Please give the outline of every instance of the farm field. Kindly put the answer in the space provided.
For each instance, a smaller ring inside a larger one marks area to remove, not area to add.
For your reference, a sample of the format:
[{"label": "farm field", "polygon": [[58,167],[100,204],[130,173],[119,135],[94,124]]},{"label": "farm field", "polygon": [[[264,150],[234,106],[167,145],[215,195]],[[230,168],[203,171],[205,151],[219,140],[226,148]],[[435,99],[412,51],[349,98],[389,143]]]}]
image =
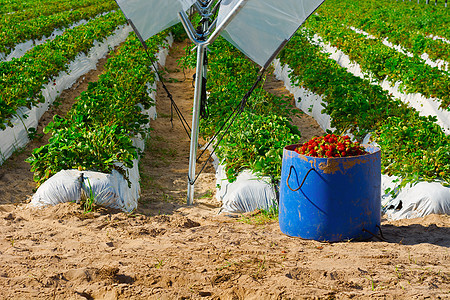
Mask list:
[{"label": "farm field", "polygon": [[[172,107],[144,52],[111,1],[78,1],[73,1],[73,14],[83,10],[85,23],[74,17],[67,23],[76,25],[26,53],[23,57],[0,61],[4,87],[17,84],[3,95],[1,100],[11,105],[0,106],[1,117],[8,120],[20,106],[34,108],[46,98],[48,107],[35,130],[30,131],[30,141],[4,161],[0,168],[0,267],[1,298],[10,299],[358,299],[445,299],[450,297],[450,216],[435,214],[420,218],[391,221],[383,217],[382,228],[385,240],[351,241],[340,243],[324,243],[293,238],[282,234],[275,219],[266,217],[266,211],[241,214],[218,215],[221,204],[216,198],[216,179],[214,166],[210,163],[198,179],[194,206],[185,206],[189,149],[189,139],[176,114],[171,122]],[[377,39],[369,39],[367,46],[345,48],[345,44],[360,39],[339,26],[358,26],[376,36],[377,30],[361,25],[356,18],[338,22],[340,1],[329,1],[299,31],[279,57],[280,64],[291,66],[293,82],[322,97],[333,128],[349,130],[358,139],[371,132],[389,155],[383,164],[385,174],[401,176],[408,183],[419,180],[449,182],[449,142],[445,126],[382,89],[377,81],[390,76],[405,83],[403,92],[419,94],[437,101],[442,110],[446,109],[449,75],[444,62],[433,68],[421,58],[397,55],[379,44]],[[218,155],[224,160],[229,181],[247,167],[259,174],[276,178],[280,167],[280,146],[322,135],[327,128],[294,106],[298,102],[275,76],[272,69],[249,102],[246,110],[224,140]],[[70,203],[38,209],[27,206],[36,188],[59,170],[75,168],[108,172],[115,170],[126,177],[126,169],[118,169],[113,165],[117,160],[126,167],[139,168],[141,197],[134,213],[98,207],[86,214],[80,204]],[[201,123],[202,145],[221,126],[229,107],[234,107],[255,79],[258,68],[222,39],[210,46],[209,118]],[[178,36],[180,28],[174,28],[175,40],[172,44],[162,73],[175,101],[190,125],[193,91],[192,54],[185,54],[193,46]],[[71,62],[83,55],[93,56],[90,48],[95,36],[105,41],[120,33],[126,36],[95,61],[95,68],[87,71],[50,101],[39,91],[46,82],[58,84]],[[365,53],[370,47],[382,50],[387,61],[396,61],[399,69],[409,66],[422,70],[431,83],[416,86],[400,74],[376,73],[376,61],[365,64]],[[441,6],[436,8],[392,1],[386,1],[386,8],[420,12],[422,18],[429,21],[429,31],[417,30],[416,35],[449,37],[439,24],[448,17]],[[324,54],[316,36],[348,53],[374,81],[359,77]],[[5,19],[13,11],[29,12],[25,20],[34,14],[32,1],[8,1],[0,11]],[[151,56],[168,50],[167,31],[148,41]],[[63,15],[67,8],[49,0],[41,2],[49,7],[41,16]],[[371,12],[366,1],[347,1],[347,5],[367,11],[367,19],[382,12]],[[398,23],[394,15],[378,20],[392,26],[415,27]],[[145,150],[132,147],[136,136],[145,137]],[[431,60],[448,61],[444,54],[428,53]],[[428,48],[413,47],[408,52],[424,55]],[[254,124],[250,135],[239,134],[250,123]],[[341,40],[332,40],[331,32],[340,32]],[[34,74],[45,74],[38,83],[34,81]],[[260,153],[251,150],[250,144],[258,145]],[[428,161],[436,162],[432,168],[424,168]],[[411,149],[409,142],[425,147]],[[396,44],[394,37],[383,35]],[[76,39],[76,33],[88,39]],[[414,131],[428,134],[415,136]],[[25,70],[22,77],[16,70]],[[414,130],[401,131],[408,126]]]}]

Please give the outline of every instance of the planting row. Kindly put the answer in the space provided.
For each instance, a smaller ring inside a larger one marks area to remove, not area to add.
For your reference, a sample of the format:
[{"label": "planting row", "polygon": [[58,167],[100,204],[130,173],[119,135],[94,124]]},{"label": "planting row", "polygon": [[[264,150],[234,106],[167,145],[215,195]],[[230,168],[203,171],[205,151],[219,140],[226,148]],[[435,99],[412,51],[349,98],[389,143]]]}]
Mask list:
[{"label": "planting row", "polygon": [[369,80],[354,76],[328,57],[319,46],[310,43],[313,33],[305,30],[296,34],[279,57],[282,64],[291,67],[290,79],[293,84],[304,88],[320,96],[323,100],[323,113],[330,116],[330,128],[334,128],[341,133],[350,132],[360,140],[368,133],[372,133],[374,140],[382,147],[382,170],[385,175],[396,175],[403,178],[402,185],[420,180],[431,181],[435,180],[442,181],[446,184],[450,184],[450,139],[436,123],[436,118],[422,116],[416,111],[384,91],[380,86],[371,84]]},{"label": "planting row", "polygon": [[419,93],[428,98],[438,98],[441,102],[441,108],[448,109],[450,104],[450,75],[446,72],[426,65],[423,60],[417,57],[409,57],[385,45],[380,40],[367,39],[364,35],[357,33],[341,24],[335,19],[322,16],[314,15],[306,22],[306,27],[314,31],[327,42],[341,50],[360,66],[363,71],[369,74],[380,83],[385,79],[393,83],[400,82],[400,90],[406,93]]},{"label": "planting row", "polygon": [[[447,25],[449,13],[447,9],[443,9],[444,3],[440,1],[439,6],[429,5],[424,5],[426,1],[420,1],[424,4],[419,6],[413,1],[392,1],[388,0],[372,1],[365,0],[359,1],[351,0],[346,2],[341,5],[349,4],[349,9],[346,16],[342,18],[357,16],[364,16],[364,18],[376,22],[384,22],[387,24],[397,24],[402,28],[408,28],[412,32],[420,32],[426,36],[433,35],[450,38],[450,31]],[[331,5],[337,2],[333,0]],[[385,28],[381,25],[380,29]],[[353,5],[354,2],[358,5]]]},{"label": "planting row", "polygon": [[[402,4],[389,1],[355,1],[357,0],[343,1],[332,0],[327,2],[319,9],[319,14],[331,18],[338,20],[345,25],[355,27],[369,33],[373,36],[380,39],[387,39],[391,44],[399,45],[409,52],[421,57],[425,52],[431,60],[444,60],[450,63],[450,44],[438,39],[434,39],[427,37],[431,33],[434,35],[441,33],[442,29],[448,30],[447,26],[444,25],[449,18],[448,10],[441,10],[429,12],[426,10],[405,8]],[[415,14],[410,14],[412,10]]]},{"label": "planting row", "polygon": [[[290,118],[298,110],[294,107],[284,98],[277,97],[265,91],[260,84],[248,100],[243,111],[232,124],[228,133],[220,143],[216,154],[225,168],[228,180],[232,182],[243,169],[251,169],[253,173],[263,176],[270,176],[274,182],[279,179],[281,172],[282,149],[287,144],[296,144],[300,138],[300,133],[296,127],[290,125]],[[201,121],[200,132],[206,139],[210,139],[220,128],[231,113],[233,109],[240,105],[240,101],[256,80],[259,68],[231,45],[223,39],[219,39],[209,46],[210,49],[208,63],[209,68],[207,88],[209,93],[208,102],[209,117]],[[194,56],[185,57],[185,63],[193,63]]]},{"label": "planting row", "polygon": [[[92,0],[80,2],[79,7],[75,6],[72,10],[56,11],[54,12],[50,11],[40,14],[35,18],[20,20],[3,20],[0,26],[0,52],[5,57],[19,44],[30,40],[34,40],[49,36],[57,29],[61,29],[81,20],[88,20],[101,13],[116,9],[117,5],[112,1],[106,1]],[[7,16],[3,16],[5,19]]]},{"label": "planting row", "polygon": [[114,12],[98,18],[76,28],[66,31],[64,34],[45,44],[37,46],[30,51],[21,58],[8,62],[0,62],[0,73],[2,76],[0,79],[0,87],[2,94],[0,101],[0,129],[4,129],[11,124],[10,118],[15,114],[17,109],[21,107],[26,107],[31,108],[44,100],[41,90],[44,84],[48,83],[62,71],[67,71],[68,65],[79,53],[87,53],[93,46],[95,41],[100,41],[112,34],[119,24],[125,24],[125,20],[120,12]]},{"label": "planting row", "polygon": [[[33,0],[0,0],[0,15],[9,14],[13,14],[22,11],[31,9],[35,9],[37,3]],[[46,5],[49,3],[57,2],[60,0],[42,0],[41,2],[40,0],[40,5]]]},{"label": "planting row", "polygon": [[[137,160],[140,150],[132,139],[136,137],[145,137],[148,132],[149,115],[145,112],[154,105],[154,100],[150,97],[155,81],[155,73],[149,69],[150,62],[136,36],[132,33],[127,40],[105,64],[105,72],[100,76],[98,81],[90,83],[87,91],[82,93],[75,104],[65,117],[55,116],[53,121],[45,128],[45,132],[52,134],[48,144],[34,150],[27,160],[31,165],[35,180],[39,186],[51,176],[62,170],[71,169],[88,170],[109,173],[115,170],[124,176],[130,185],[128,169],[137,167]],[[164,43],[165,35],[161,34],[148,41],[150,55],[155,55]],[[132,210],[133,206],[126,209]]]},{"label": "planting row", "polygon": [[[39,5],[36,5],[36,1],[32,1],[31,5],[25,2],[23,5],[26,6],[13,11],[8,13],[4,13],[0,14],[0,18],[1,22],[0,28],[6,25],[40,17],[41,16],[46,16],[65,11],[67,11],[89,6],[94,4],[98,2],[95,0],[70,0],[68,1],[54,0],[51,1],[39,1]],[[17,6],[12,6],[17,8]]]},{"label": "planting row", "polygon": [[[34,0],[0,0],[0,15],[7,14],[9,14],[19,12],[26,10],[35,9],[36,7],[36,1]],[[39,0],[39,5],[45,6],[46,5],[52,5],[50,4],[55,3],[62,2],[59,0],[41,0],[40,2]]]}]

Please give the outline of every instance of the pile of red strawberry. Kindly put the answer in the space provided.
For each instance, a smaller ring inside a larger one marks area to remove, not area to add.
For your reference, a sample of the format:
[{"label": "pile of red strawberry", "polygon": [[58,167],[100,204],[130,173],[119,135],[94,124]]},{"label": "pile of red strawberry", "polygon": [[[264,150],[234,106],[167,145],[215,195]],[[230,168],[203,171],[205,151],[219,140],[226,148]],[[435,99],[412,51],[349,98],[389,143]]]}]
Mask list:
[{"label": "pile of red strawberry", "polygon": [[359,144],[359,142],[352,142],[349,136],[337,136],[333,134],[328,134],[321,137],[314,137],[309,141],[303,144],[298,146],[295,150],[297,153],[309,156],[316,157],[323,157],[327,158],[334,157],[345,157],[362,155],[367,153],[364,148],[364,147]]}]

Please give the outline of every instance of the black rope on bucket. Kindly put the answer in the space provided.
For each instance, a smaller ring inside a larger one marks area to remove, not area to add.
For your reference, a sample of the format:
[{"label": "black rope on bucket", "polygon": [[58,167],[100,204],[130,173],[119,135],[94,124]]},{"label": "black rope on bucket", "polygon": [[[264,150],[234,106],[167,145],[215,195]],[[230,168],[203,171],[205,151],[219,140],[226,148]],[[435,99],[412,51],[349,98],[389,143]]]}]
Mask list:
[{"label": "black rope on bucket", "polygon": [[386,240],[384,236],[383,237],[383,233],[381,227],[378,225],[375,226],[379,229],[380,236],[385,240]]},{"label": "black rope on bucket", "polygon": [[286,184],[289,189],[294,192],[298,191],[303,185],[304,184],[307,177],[311,171],[315,171],[314,167],[309,170],[308,171],[304,177],[302,182],[298,188],[294,189],[291,188],[289,184],[289,179],[291,175],[292,169],[295,167],[292,165],[291,164],[289,174],[286,180]]}]

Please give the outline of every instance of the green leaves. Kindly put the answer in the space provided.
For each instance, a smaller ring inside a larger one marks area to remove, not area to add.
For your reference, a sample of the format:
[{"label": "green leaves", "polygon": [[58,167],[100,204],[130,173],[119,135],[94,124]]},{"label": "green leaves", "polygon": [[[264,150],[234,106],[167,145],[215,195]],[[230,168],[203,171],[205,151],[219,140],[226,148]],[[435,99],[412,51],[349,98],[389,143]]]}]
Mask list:
[{"label": "green leaves", "polygon": [[66,30],[64,34],[47,43],[35,47],[19,59],[14,59],[8,62],[4,61],[0,63],[0,88],[1,92],[0,113],[0,129],[4,129],[8,118],[11,118],[19,107],[25,106],[30,108],[44,101],[41,91],[43,85],[49,82],[62,71],[66,71],[70,62],[81,52],[87,53],[92,47],[95,40],[100,41],[110,35],[116,29],[118,25],[123,24],[125,20],[120,12],[114,12],[91,21],[84,25],[79,26],[74,29]]},{"label": "green leaves", "polygon": [[[31,156],[27,160],[31,165],[35,181],[40,185],[52,175],[61,170],[77,168],[109,173],[114,169],[128,178],[124,167],[133,168],[133,160],[138,158],[138,150],[133,146],[132,137],[139,135],[145,136],[147,132],[148,116],[142,113],[141,107],[149,107],[154,104],[147,92],[147,86],[154,82],[154,74],[149,71],[148,67],[150,63],[137,37],[133,33],[116,53],[111,56],[105,66],[106,72],[101,74],[97,82],[90,83],[87,91],[82,93],[77,102],[68,113],[66,117],[55,116],[53,121],[44,129],[44,133],[53,133],[48,144],[34,150]],[[164,33],[151,39],[148,43],[150,53],[156,53],[166,36]]]},{"label": "green leaves", "polygon": [[427,53],[432,60],[444,60],[450,62],[450,45],[440,40],[434,40],[426,36],[431,34],[448,38],[450,34],[446,25],[448,22],[448,11],[443,7],[436,7],[433,5],[417,5],[417,3],[408,3],[404,1],[381,1],[377,2],[366,0],[351,0],[345,1],[331,0],[324,3],[319,10],[319,14],[339,20],[343,24],[356,27],[367,32],[381,40],[388,39],[392,44],[398,45],[417,56]]},{"label": "green leaves", "polygon": [[9,54],[17,44],[31,40],[37,40],[50,35],[55,29],[67,27],[73,23],[84,19],[87,20],[101,13],[118,8],[115,2],[110,0],[106,1],[98,0],[70,0],[68,1],[40,1],[38,5],[34,1],[29,5],[24,4],[24,8],[16,7],[14,13],[4,14],[0,15],[0,53]]},{"label": "green leaves", "polygon": [[307,36],[312,33],[307,31],[303,33],[298,32],[280,55],[280,61],[294,69],[290,75],[291,81],[323,96],[325,106],[323,112],[331,116],[331,126],[336,128],[338,132],[350,131],[359,139],[371,132],[382,150],[382,157],[383,173],[401,176],[404,180],[401,185],[420,180],[440,180],[446,184],[450,184],[449,171],[450,165],[448,153],[450,153],[450,141],[448,137],[436,123],[436,118],[430,117],[420,117],[418,112],[399,101],[377,86],[348,72],[321,52],[320,48],[309,43]]},{"label": "green leaves", "polygon": [[82,122],[81,124],[75,124],[69,128],[65,128],[54,131],[50,139],[48,144],[34,150],[27,162],[31,164],[31,169],[34,173],[34,177],[39,185],[54,174],[61,170],[82,168],[101,172],[110,173],[114,167],[112,162],[121,162],[128,167],[133,167],[133,159],[137,158],[137,153],[136,149],[132,144],[130,137],[126,136],[127,132],[118,126],[93,128],[85,126]]},{"label": "green leaves", "polygon": [[382,148],[382,166],[383,172],[389,175],[395,175],[403,177],[402,186],[420,180],[432,181],[435,180],[442,180],[448,184],[450,181],[450,137],[444,134],[441,129],[435,122],[435,118],[419,116],[417,112],[408,118],[392,117],[377,130],[376,141]]},{"label": "green leaves", "polygon": [[426,97],[430,98],[439,98],[442,109],[450,109],[450,77],[448,72],[442,71],[425,64],[421,58],[417,57],[409,57],[383,44],[381,40],[377,39],[367,39],[364,35],[357,33],[341,24],[340,20],[330,17],[317,16],[309,19],[305,24],[309,29],[317,33],[326,41],[348,55],[351,60],[359,64],[363,71],[373,76],[377,81],[382,82],[386,77],[391,83],[401,82],[404,93],[420,93]]},{"label": "green leaves", "polygon": [[284,146],[297,143],[300,138],[300,132],[292,127],[289,123],[288,119],[269,112],[264,115],[259,115],[248,111],[244,111],[231,127],[228,135],[223,139],[217,152],[218,157],[226,166],[227,175],[229,180],[233,181],[239,173],[241,171],[246,168],[252,169],[253,172],[262,176],[270,176],[277,181],[280,177],[281,169],[282,152]]},{"label": "green leaves", "polygon": [[[235,120],[228,133],[222,141],[217,151],[217,155],[225,166],[228,180],[233,181],[242,169],[250,169],[256,174],[262,176],[270,176],[275,180],[279,179],[281,172],[282,148],[287,145],[297,143],[300,138],[300,133],[295,126],[290,125],[290,117],[299,112],[284,98],[275,96],[269,93],[259,86],[252,94],[243,113]],[[256,80],[259,69],[257,65],[250,61],[231,45],[223,39],[219,39],[210,47],[208,82],[210,117],[206,120],[202,120],[200,129],[203,136],[208,139],[221,127],[232,111],[240,102],[242,98]],[[191,56],[183,60],[185,66],[191,61]]]}]

